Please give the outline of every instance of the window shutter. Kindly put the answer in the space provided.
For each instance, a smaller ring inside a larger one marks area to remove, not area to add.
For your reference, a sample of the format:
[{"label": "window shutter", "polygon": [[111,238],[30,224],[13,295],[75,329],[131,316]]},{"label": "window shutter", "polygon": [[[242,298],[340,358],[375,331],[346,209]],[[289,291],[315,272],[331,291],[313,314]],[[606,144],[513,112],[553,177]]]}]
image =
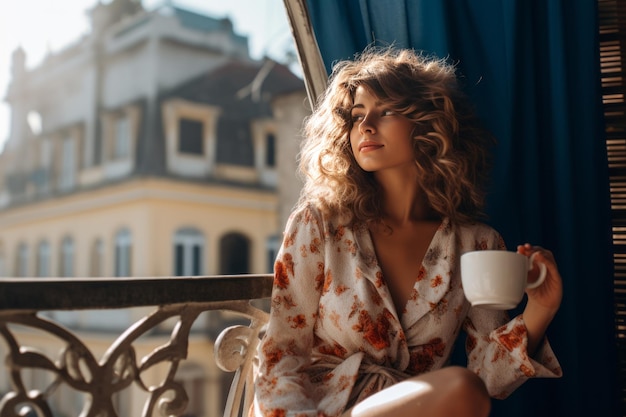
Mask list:
[{"label": "window shutter", "polygon": [[600,56],[602,90],[606,131],[606,142],[608,157],[614,251],[614,270],[616,329],[616,339],[619,362],[619,382],[621,389],[621,413],[626,416],[626,104],[625,100],[626,90],[626,2],[619,0],[598,0]]}]

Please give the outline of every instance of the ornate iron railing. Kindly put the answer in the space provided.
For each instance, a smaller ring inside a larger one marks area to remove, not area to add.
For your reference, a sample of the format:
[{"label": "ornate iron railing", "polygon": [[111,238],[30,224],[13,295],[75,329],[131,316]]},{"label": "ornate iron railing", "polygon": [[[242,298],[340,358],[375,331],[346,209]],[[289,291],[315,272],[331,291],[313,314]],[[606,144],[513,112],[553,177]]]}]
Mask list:
[{"label": "ornate iron railing", "polygon": [[[183,385],[174,380],[180,361],[186,359],[191,327],[201,313],[214,310],[229,311],[246,318],[249,324],[232,326],[222,330],[215,343],[214,353],[217,365],[224,371],[235,372],[223,416],[234,417],[249,407],[252,394],[245,386],[251,384],[252,368],[260,333],[268,318],[266,311],[251,304],[251,300],[267,298],[271,293],[272,275],[253,275],[159,278],[124,278],[54,279],[6,278],[0,279],[0,339],[5,342],[8,352],[5,365],[12,389],[0,400],[0,417],[26,416],[53,417],[48,400],[52,392],[60,385],[65,384],[85,396],[85,404],[80,417],[111,417],[118,416],[112,401],[113,396],[133,385],[148,393],[141,416],[182,416],[188,401]],[[152,312],[133,324],[114,340],[103,356],[97,358],[74,331],[41,314],[45,311],[100,309],[114,309],[155,306]],[[23,346],[10,327],[15,325],[37,331],[62,342],[63,346],[57,357],[49,357],[35,346]],[[139,338],[168,321],[174,320],[169,341],[142,357],[138,357],[134,344]],[[54,375],[53,381],[45,388],[38,390],[27,389],[21,375],[24,369],[43,370]],[[153,366],[166,363],[168,368],[167,375],[160,384],[148,386],[142,379],[142,373]]]}]

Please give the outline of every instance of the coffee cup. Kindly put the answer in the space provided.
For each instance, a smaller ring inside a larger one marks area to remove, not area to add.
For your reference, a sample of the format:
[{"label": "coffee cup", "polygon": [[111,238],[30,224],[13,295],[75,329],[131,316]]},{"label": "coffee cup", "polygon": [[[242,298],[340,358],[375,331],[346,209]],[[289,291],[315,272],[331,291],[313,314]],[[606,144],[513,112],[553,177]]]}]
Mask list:
[{"label": "coffee cup", "polygon": [[[546,267],[542,262],[533,263],[536,252],[529,257],[515,252],[500,250],[482,250],[464,253],[461,257],[461,276],[464,293],[471,305],[489,309],[506,310],[514,308],[521,302],[526,289],[535,288],[542,284],[546,276]],[[539,269],[539,278],[533,283],[528,282],[528,276],[534,265],[538,265]]]}]

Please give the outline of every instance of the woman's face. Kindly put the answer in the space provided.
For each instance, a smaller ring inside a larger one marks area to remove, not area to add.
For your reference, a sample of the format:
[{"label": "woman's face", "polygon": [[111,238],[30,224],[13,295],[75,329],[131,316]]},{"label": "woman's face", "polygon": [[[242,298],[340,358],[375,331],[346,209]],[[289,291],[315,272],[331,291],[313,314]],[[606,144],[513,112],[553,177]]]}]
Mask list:
[{"label": "woman's face", "polygon": [[396,114],[385,106],[385,104],[360,85],[355,91],[354,102],[351,112],[352,127],[349,134],[352,151],[357,162],[362,169],[369,172],[378,172],[386,170],[411,167],[409,168],[415,169],[415,161],[412,134],[415,126],[412,121],[400,114]]}]

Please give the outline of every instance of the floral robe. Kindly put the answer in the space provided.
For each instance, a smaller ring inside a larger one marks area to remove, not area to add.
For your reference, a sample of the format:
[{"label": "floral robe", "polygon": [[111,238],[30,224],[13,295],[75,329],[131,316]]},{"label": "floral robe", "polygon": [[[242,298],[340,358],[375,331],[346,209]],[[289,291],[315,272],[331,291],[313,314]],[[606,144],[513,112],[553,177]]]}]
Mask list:
[{"label": "floral robe", "polygon": [[505,312],[470,307],[462,290],[458,260],[464,252],[483,249],[504,249],[503,241],[497,232],[483,224],[457,226],[444,219],[432,240],[420,268],[409,300],[402,314],[398,315],[378,264],[370,234],[366,227],[348,228],[337,218],[325,218],[312,206],[293,212],[287,225],[282,246],[276,260],[271,316],[267,331],[259,348],[260,363],[255,383],[254,414],[258,416],[336,416],[366,397],[406,378],[441,368],[447,364],[455,340],[462,328],[467,333],[466,346],[469,368],[481,377],[493,397],[504,398],[530,377],[561,377],[560,365],[546,340],[540,347],[533,359],[526,352],[527,334],[521,315],[510,321]]}]

